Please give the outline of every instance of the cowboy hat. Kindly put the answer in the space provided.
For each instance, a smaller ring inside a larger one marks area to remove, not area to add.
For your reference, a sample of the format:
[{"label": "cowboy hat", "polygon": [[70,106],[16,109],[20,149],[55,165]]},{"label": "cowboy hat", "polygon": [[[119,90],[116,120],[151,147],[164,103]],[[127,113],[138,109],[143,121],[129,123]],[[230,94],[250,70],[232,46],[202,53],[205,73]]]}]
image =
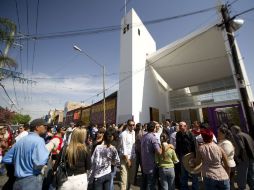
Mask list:
[{"label": "cowboy hat", "polygon": [[202,162],[194,164],[195,156],[193,152],[189,153],[183,156],[182,161],[183,164],[185,169],[190,173],[193,174],[197,174],[201,172]]}]

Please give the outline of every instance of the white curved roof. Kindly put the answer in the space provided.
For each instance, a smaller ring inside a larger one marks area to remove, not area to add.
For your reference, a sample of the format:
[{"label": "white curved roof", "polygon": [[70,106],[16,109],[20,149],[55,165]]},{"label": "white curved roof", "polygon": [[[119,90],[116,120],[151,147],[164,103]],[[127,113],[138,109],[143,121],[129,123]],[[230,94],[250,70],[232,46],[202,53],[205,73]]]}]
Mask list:
[{"label": "white curved roof", "polygon": [[229,57],[225,43],[225,39],[223,35],[225,34],[223,30],[215,24],[195,32],[185,37],[172,43],[165,47],[160,49],[147,57],[147,64],[151,65],[168,84],[171,89],[178,89],[195,85],[202,83],[213,81],[232,76],[232,73],[229,60]]}]

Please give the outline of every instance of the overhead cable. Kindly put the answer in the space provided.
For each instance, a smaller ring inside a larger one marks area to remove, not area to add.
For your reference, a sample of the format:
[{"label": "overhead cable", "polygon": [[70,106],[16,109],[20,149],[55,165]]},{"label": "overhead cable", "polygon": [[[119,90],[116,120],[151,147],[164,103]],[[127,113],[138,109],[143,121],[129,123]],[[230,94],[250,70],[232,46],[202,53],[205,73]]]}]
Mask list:
[{"label": "overhead cable", "polygon": [[[43,39],[51,39],[67,37],[73,36],[84,35],[88,35],[102,33],[116,31],[121,29],[123,27],[120,25],[112,25],[114,26],[109,26],[93,28],[84,29],[61,32],[51,33],[46,34],[30,35],[26,35],[17,37],[17,38],[26,39],[38,39],[36,40]],[[158,23],[167,21],[181,18],[194,15],[199,14],[210,11],[218,7],[215,7],[217,6],[193,12],[183,14],[171,17],[157,19],[148,21],[144,21],[143,23],[137,23],[130,27],[136,27],[144,24],[145,25],[155,24]]]},{"label": "overhead cable", "polygon": [[[36,22],[36,26],[34,27],[36,27],[35,31],[35,35],[39,34],[38,33],[38,23],[39,9],[39,2],[41,1],[37,0],[37,7]],[[34,42],[33,46],[34,44],[33,49],[33,54],[32,69],[32,74],[34,70],[35,55],[36,53],[36,40],[34,40]]]}]

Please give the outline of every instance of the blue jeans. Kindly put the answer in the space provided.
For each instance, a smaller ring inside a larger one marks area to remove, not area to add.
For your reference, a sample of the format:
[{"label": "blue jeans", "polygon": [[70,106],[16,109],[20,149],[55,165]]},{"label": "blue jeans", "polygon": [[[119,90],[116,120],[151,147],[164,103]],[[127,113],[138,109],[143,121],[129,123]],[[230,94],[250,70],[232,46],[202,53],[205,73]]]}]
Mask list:
[{"label": "blue jeans", "polygon": [[[181,171],[180,186],[180,190],[186,190],[190,189],[188,187],[188,183],[189,175],[190,175],[188,171],[184,168],[183,164],[181,162]],[[197,175],[191,174],[192,180],[192,190],[199,190],[199,186],[198,177]]]},{"label": "blue jeans", "polygon": [[13,187],[13,190],[32,190],[39,189],[37,190],[41,189],[40,190],[42,189],[42,185],[43,179],[42,175],[39,175],[35,176],[30,176],[22,178],[16,178],[16,180]]},{"label": "blue jeans", "polygon": [[110,186],[110,190],[114,190],[114,178],[116,174],[116,168],[114,165],[113,170],[111,173],[111,177]]},{"label": "blue jeans", "polygon": [[174,190],[175,188],[174,182],[175,178],[175,175],[174,168],[159,168],[159,178],[161,186],[161,190]]},{"label": "blue jeans", "polygon": [[110,190],[111,174],[110,172],[109,174],[107,174],[101,177],[97,178],[94,179],[93,188],[93,190]]},{"label": "blue jeans", "polygon": [[143,172],[142,177],[142,183],[141,190],[156,190],[155,185],[156,187],[156,183],[155,170],[154,172],[149,174],[144,174]]},{"label": "blue jeans", "polygon": [[208,190],[230,190],[230,182],[228,178],[228,180],[224,180],[220,181],[205,177],[204,180],[205,189]]}]

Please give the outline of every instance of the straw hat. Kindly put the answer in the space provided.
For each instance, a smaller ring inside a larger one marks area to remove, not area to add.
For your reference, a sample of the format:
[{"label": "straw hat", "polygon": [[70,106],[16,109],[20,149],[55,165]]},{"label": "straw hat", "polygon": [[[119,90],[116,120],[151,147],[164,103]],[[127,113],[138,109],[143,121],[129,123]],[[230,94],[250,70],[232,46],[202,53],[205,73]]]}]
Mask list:
[{"label": "straw hat", "polygon": [[195,160],[195,156],[193,152],[192,152],[190,153],[189,153],[184,156],[183,156],[182,160],[184,167],[189,173],[193,174],[197,174],[201,172],[202,162],[198,163],[195,166],[193,162]]}]

